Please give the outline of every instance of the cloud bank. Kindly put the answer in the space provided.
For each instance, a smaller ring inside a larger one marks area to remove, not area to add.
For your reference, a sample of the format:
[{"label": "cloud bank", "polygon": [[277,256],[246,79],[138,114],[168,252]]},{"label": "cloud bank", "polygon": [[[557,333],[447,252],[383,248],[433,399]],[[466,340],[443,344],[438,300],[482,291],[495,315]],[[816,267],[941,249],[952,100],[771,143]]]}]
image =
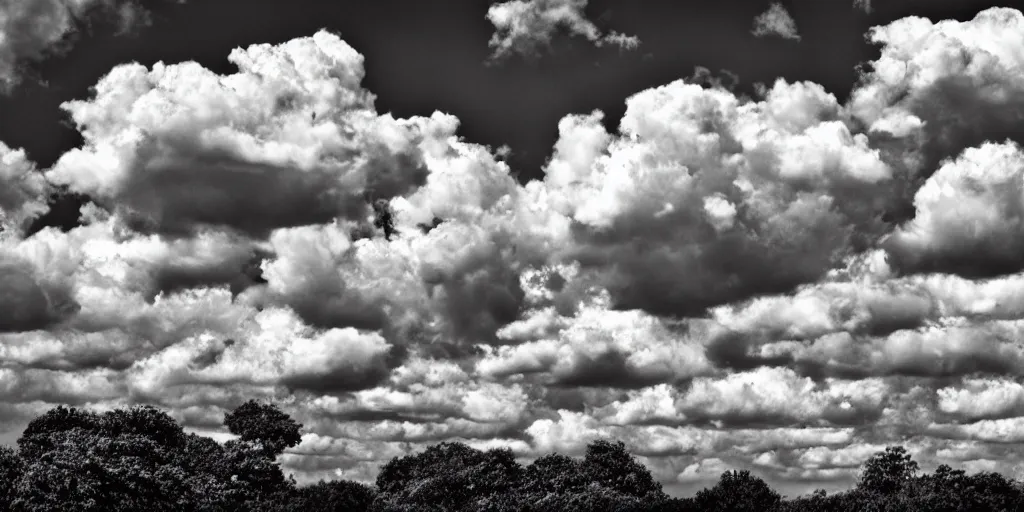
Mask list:
[{"label": "cloud bank", "polygon": [[[27,419],[60,402],[99,408],[142,402],[164,407],[195,432],[216,430],[223,413],[249,398],[273,398],[308,428],[302,442],[281,460],[302,481],[336,477],[371,480],[381,462],[437,441],[459,439],[476,446],[507,446],[525,460],[553,450],[579,454],[590,440],[612,436],[623,440],[667,484],[681,490],[710,484],[725,467],[753,470],[773,481],[809,488],[850,484],[861,461],[888,443],[903,442],[924,466],[998,460],[1005,472],[1024,460],[1015,444],[1024,402],[1019,376],[1024,370],[1024,268],[1020,264],[1022,148],[1011,129],[1021,107],[1021,56],[1008,44],[1024,37],[1024,13],[993,8],[966,22],[903,19],[870,31],[881,50],[845,104],[818,84],[780,80],[749,100],[718,86],[683,79],[631,95],[616,133],[605,130],[601,111],[563,117],[543,179],[518,184],[497,150],[455,137],[458,119],[444,113],[401,119],[375,111],[373,94],[362,87],[363,57],[337,36],[324,31],[277,45],[256,44],[230,53],[239,72],[222,77],[194,63],[118,66],[99,81],[92,96],[65,103],[85,142],[40,171],[19,149],[0,146],[0,396],[6,402],[4,429],[17,433]],[[91,197],[79,228],[23,234],[24,222],[45,210],[45,197],[56,184]],[[377,221],[384,210],[392,216],[388,234]]]}]

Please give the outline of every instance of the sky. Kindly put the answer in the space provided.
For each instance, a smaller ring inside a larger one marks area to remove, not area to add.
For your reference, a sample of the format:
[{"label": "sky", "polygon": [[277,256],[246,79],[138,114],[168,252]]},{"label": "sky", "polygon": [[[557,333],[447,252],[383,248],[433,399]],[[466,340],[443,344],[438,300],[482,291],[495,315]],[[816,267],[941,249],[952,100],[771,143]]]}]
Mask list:
[{"label": "sky", "polygon": [[425,2],[277,0],[0,0],[0,442],[13,443],[29,420],[59,403],[102,410],[140,403],[161,406],[192,431],[224,439],[223,414],[250,398],[273,400],[305,426],[302,443],[281,456],[282,465],[302,483],[333,477],[372,482],[381,463],[443,440],[460,440],[478,448],[509,447],[524,463],[552,450],[577,456],[596,438],[622,439],[672,495],[686,495],[714,483],[725,469],[749,469],[789,495],[851,486],[864,459],[890,444],[903,444],[927,471],[940,464],[1024,476],[1024,146],[1024,16],[1016,5],[964,0],[627,1],[543,0]]}]

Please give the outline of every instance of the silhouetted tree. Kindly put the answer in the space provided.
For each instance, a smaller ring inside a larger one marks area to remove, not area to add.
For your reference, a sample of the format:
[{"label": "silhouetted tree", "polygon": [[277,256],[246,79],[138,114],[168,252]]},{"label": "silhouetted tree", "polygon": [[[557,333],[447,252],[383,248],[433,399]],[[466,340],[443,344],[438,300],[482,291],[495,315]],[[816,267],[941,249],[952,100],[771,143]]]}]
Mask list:
[{"label": "silhouetted tree", "polygon": [[781,496],[773,490],[761,479],[745,471],[727,471],[723,473],[715,486],[710,489],[705,489],[698,492],[694,499],[696,505],[699,510],[729,512],[751,512],[771,510],[781,502]]},{"label": "silhouetted tree", "polygon": [[27,459],[36,459],[44,453],[54,448],[55,439],[51,436],[78,428],[88,431],[97,430],[100,426],[99,416],[92,412],[61,406],[57,406],[30,421],[17,442],[21,456]]},{"label": "silhouetted tree", "polygon": [[661,484],[654,480],[648,469],[633,458],[626,449],[622,442],[611,442],[604,440],[598,440],[588,445],[583,464],[585,472],[590,476],[591,481],[625,495],[637,497],[655,497],[660,498],[664,496]]},{"label": "silhouetted tree", "polygon": [[895,493],[914,477],[918,469],[918,465],[903,446],[889,446],[883,451],[875,454],[865,462],[857,488],[864,491],[886,495],[890,495]]},{"label": "silhouetted tree", "polygon": [[525,469],[520,491],[529,494],[539,497],[555,494],[564,494],[582,492],[586,489],[590,482],[590,476],[585,472],[582,462],[561,454],[548,454],[537,459]]},{"label": "silhouetted tree", "polygon": [[375,488],[354,482],[334,481],[299,487],[281,471],[275,456],[298,443],[301,426],[273,405],[250,401],[225,415],[225,425],[240,438],[222,444],[210,438],[187,433],[168,415],[148,405],[99,413],[58,406],[32,420],[18,441],[18,451],[0,447],[0,509],[15,512],[57,511],[112,512],[144,511],[226,512],[251,510],[265,512],[449,512],[695,512],[699,511],[834,512],[972,512],[977,511],[1024,512],[1022,485],[992,471],[970,475],[942,464],[931,474],[916,476],[918,467],[903,447],[892,446],[865,461],[857,488],[829,495],[822,491],[785,501],[761,479],[746,471],[726,471],[713,487],[699,491],[693,498],[668,498],[645,466],[632,457],[621,442],[597,441],[590,444],[582,460],[551,453],[522,468],[509,449],[481,451],[460,443],[443,442],[419,453],[392,459],[380,470]]},{"label": "silhouetted tree", "polygon": [[432,507],[442,510],[459,510],[512,491],[519,486],[522,470],[510,450],[489,450],[484,452],[459,443],[444,442],[428,448],[422,453],[393,459],[382,467],[376,481],[378,493],[373,510],[395,510],[398,505],[415,505],[420,510],[426,510]]},{"label": "silhouetted tree", "polygon": [[275,456],[280,454],[287,448],[297,446],[301,441],[301,425],[297,423],[290,417],[272,404],[261,403],[255,400],[249,400],[225,416],[224,423],[232,434],[238,435],[241,441],[250,441],[258,443],[271,455]]},{"label": "silhouetted tree", "polygon": [[71,409],[57,408],[31,422],[19,442],[25,467],[18,482],[12,509],[25,511],[64,510],[90,511],[173,510],[183,488],[183,472],[173,467],[173,455],[185,439],[181,427],[164,413],[150,407],[138,407],[127,410],[115,410],[102,415]]},{"label": "silhouetted tree", "polygon": [[98,414],[73,408],[56,407],[31,421],[18,441],[19,450],[12,461],[12,452],[0,452],[0,474],[13,476],[3,484],[11,490],[3,497],[11,502],[1,510],[24,511],[180,511],[211,512],[260,509],[259,504],[269,495],[286,493],[294,489],[294,483],[286,478],[267,447],[277,448],[296,444],[297,425],[272,406],[250,406],[228,414],[235,431],[248,438],[221,444],[209,438],[188,434],[169,416],[153,407],[141,406]]}]

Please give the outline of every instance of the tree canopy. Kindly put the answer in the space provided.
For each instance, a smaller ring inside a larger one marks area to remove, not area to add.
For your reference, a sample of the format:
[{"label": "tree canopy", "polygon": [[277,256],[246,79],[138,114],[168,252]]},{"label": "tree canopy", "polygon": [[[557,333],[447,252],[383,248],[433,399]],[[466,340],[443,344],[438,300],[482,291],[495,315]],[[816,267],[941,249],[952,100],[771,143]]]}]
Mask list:
[{"label": "tree canopy", "polygon": [[14,449],[0,446],[0,509],[16,512],[68,511],[103,512],[152,511],[221,512],[257,510],[263,512],[359,512],[486,511],[505,512],[760,511],[775,512],[933,511],[937,512],[1024,511],[1024,486],[992,471],[972,474],[942,464],[932,474],[921,474],[908,449],[893,445],[865,460],[856,488],[830,495],[823,491],[790,499],[783,498],[763,479],[748,471],[725,471],[716,484],[688,498],[668,497],[650,471],[630,454],[623,443],[606,440],[591,442],[580,459],[553,452],[523,465],[510,449],[479,450],[458,442],[443,442],[416,453],[397,457],[383,465],[373,485],[341,480],[298,486],[278,465],[277,456],[300,443],[302,426],[273,404],[247,401],[225,415],[224,426],[238,438],[224,443],[186,432],[172,417],[154,407],[139,406],[100,413],[69,407],[55,407],[30,422]]}]

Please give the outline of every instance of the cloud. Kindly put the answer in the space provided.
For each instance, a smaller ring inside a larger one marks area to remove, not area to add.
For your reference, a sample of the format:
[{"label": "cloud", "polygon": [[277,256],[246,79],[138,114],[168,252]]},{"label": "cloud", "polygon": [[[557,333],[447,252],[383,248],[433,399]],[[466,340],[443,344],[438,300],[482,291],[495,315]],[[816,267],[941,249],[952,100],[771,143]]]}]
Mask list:
[{"label": "cloud", "polygon": [[854,0],[853,3],[854,8],[857,8],[862,10],[869,15],[873,11],[872,0]]},{"label": "cloud", "polygon": [[494,4],[489,7],[486,17],[494,26],[496,30],[488,44],[494,50],[491,59],[504,59],[516,54],[527,57],[536,57],[542,48],[549,47],[553,38],[564,29],[572,35],[582,36],[597,46],[612,45],[629,50],[635,49],[641,43],[637,37],[625,35],[614,31],[604,35],[594,23],[587,19],[584,12],[589,0],[513,0]]},{"label": "cloud", "polygon": [[991,8],[980,12],[970,21],[943,20],[938,22],[912,16],[872,28],[868,34],[869,40],[881,47],[880,57],[872,63],[851,95],[850,112],[871,132],[879,147],[884,149],[894,164],[908,169],[909,182],[899,185],[904,190],[905,204],[891,213],[896,220],[907,220],[913,216],[911,201],[916,191],[944,160],[957,157],[963,150],[986,142],[1021,141],[1017,128],[1024,104],[1021,76],[1024,71],[1024,59],[1019,53],[1006,50],[1024,44],[1024,14],[1013,8]]},{"label": "cloud", "polygon": [[133,0],[44,0],[27,2],[16,0],[3,0],[0,4],[0,92],[8,92],[20,82],[25,66],[50,56],[61,53],[70,47],[79,29],[103,15],[114,20],[120,33],[149,23],[148,12]]},{"label": "cloud", "polygon": [[835,97],[816,84],[778,82],[758,101],[743,101],[728,91],[679,81],[641,92],[628,99],[618,136],[604,133],[600,113],[569,117],[560,123],[560,136],[545,177],[552,209],[570,218],[573,243],[560,255],[576,261],[601,285],[608,288],[615,308],[639,308],[655,314],[694,315],[710,307],[754,294],[783,291],[819,279],[864,240],[875,238],[884,228],[877,219],[887,204],[894,172],[864,135],[850,132]]},{"label": "cloud", "polygon": [[987,143],[975,148],[968,148],[955,159],[946,162],[927,180],[914,196],[915,217],[895,232],[884,244],[895,267],[905,272],[946,272],[969,276],[983,277],[1011,273],[1023,269],[1018,257],[1024,246],[1019,246],[1024,227],[1024,182],[1019,171],[1024,165],[1024,153],[1016,143],[1008,142],[1003,144]]},{"label": "cloud", "polygon": [[28,221],[48,211],[47,198],[50,191],[50,185],[25,154],[24,150],[15,150],[0,142],[0,232],[7,230],[21,231]]},{"label": "cloud", "polygon": [[757,37],[763,37],[772,35],[791,40],[799,41],[801,37],[798,32],[796,22],[782,4],[777,2],[771,4],[767,10],[755,18],[752,34]]},{"label": "cloud", "polygon": [[138,361],[132,368],[136,371],[132,386],[147,394],[156,393],[161,387],[194,384],[214,385],[242,382],[254,385],[280,385],[288,388],[325,393],[365,389],[386,378],[389,370],[386,357],[390,345],[376,333],[361,333],[354,329],[334,329],[318,332],[303,324],[295,314],[288,310],[268,309],[247,318],[238,328],[239,342],[226,343],[210,336],[195,336]]},{"label": "cloud", "polygon": [[771,425],[785,426],[794,424],[840,426],[855,424],[879,417],[891,391],[889,386],[880,379],[855,381],[833,380],[818,382],[798,376],[791,369],[761,368],[750,372],[734,373],[721,378],[699,377],[680,390],[663,384],[630,393],[629,399],[615,402],[595,411],[596,416],[611,424],[644,424],[655,423],[669,425],[714,423],[719,426],[747,427]]},{"label": "cloud", "polygon": [[359,86],[364,74],[362,56],[336,36],[321,32],[277,46],[259,45],[234,50],[228,59],[240,68],[238,73],[223,78],[194,63],[117,66],[99,82],[93,99],[69,101],[63,105],[85,137],[85,145],[64,155],[47,174],[49,180],[112,206],[138,230],[179,235],[207,227],[226,227],[249,235],[264,236],[275,228],[327,222],[335,218],[356,219],[367,214],[366,195],[384,199],[407,192],[422,184],[427,174],[417,144],[432,129],[433,118],[401,120],[375,114],[372,95]]},{"label": "cloud", "polygon": [[[537,311],[541,318],[556,325],[540,330],[542,334],[555,334],[554,339],[547,338],[489,350],[477,364],[477,371],[486,376],[498,378],[521,374],[547,374],[549,383],[558,386],[605,386],[629,388],[639,388],[662,382],[675,383],[709,372],[711,368],[699,340],[694,340],[685,334],[671,329],[655,318],[638,311],[614,312],[607,310],[608,299],[605,295],[584,306],[571,318],[552,317],[547,310]],[[520,332],[538,331],[516,322],[505,327],[498,336],[510,337]],[[536,317],[528,317],[523,323],[534,323]]]}]

